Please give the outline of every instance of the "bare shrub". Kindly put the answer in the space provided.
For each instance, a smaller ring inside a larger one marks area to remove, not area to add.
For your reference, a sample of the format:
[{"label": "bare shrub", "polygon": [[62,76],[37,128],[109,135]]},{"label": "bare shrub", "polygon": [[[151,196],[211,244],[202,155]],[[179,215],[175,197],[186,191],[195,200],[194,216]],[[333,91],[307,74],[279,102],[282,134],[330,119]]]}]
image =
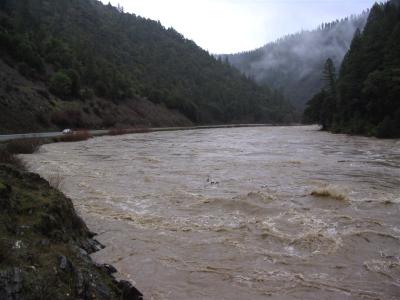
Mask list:
[{"label": "bare shrub", "polygon": [[19,159],[16,155],[9,152],[5,149],[0,149],[0,164],[6,164],[15,166],[21,169],[23,169],[25,168],[24,164],[21,159]]},{"label": "bare shrub", "polygon": [[149,132],[149,129],[145,127],[135,127],[133,128],[129,128],[125,129],[119,128],[112,129],[109,131],[109,135],[115,136],[118,135],[130,134],[139,133],[144,133]]},{"label": "bare shrub", "polygon": [[61,136],[57,138],[57,141],[62,142],[69,142],[84,141],[89,139],[93,137],[92,136],[87,130],[83,130],[81,131],[77,131]]},{"label": "bare shrub", "polygon": [[6,151],[7,151],[12,154],[31,154],[36,152],[40,147],[43,143],[43,141],[39,139],[22,139],[20,140],[16,140],[8,142],[6,146]]}]

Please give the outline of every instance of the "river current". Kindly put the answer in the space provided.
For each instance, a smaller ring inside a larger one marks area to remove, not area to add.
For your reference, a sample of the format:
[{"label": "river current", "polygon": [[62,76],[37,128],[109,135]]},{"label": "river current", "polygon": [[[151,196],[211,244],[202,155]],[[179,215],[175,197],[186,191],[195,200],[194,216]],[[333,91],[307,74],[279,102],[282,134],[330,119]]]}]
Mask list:
[{"label": "river current", "polygon": [[107,247],[93,256],[97,261],[114,265],[119,271],[121,277],[131,280],[137,288],[145,294],[145,299],[219,299],[400,299],[400,141],[338,135],[321,132],[315,127],[261,127],[148,133],[111,137],[99,137],[85,142],[52,144],[43,146],[38,153],[24,157],[29,169],[54,182],[55,178],[62,178],[61,190],[72,199],[76,208],[91,230],[99,234],[96,238]]}]

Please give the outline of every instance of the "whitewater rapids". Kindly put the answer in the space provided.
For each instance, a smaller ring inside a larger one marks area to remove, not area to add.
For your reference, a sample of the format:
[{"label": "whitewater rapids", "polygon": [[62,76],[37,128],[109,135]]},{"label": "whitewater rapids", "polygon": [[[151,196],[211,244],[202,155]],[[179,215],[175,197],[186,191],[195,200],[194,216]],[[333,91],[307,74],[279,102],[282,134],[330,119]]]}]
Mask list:
[{"label": "whitewater rapids", "polygon": [[149,133],[112,137],[100,137],[85,142],[52,144],[43,146],[38,154],[23,156],[30,169],[47,179],[62,178],[61,190],[74,201],[75,206],[91,230],[99,233],[98,240],[107,247],[95,255],[95,260],[116,266],[121,276],[132,281],[145,295],[147,299],[255,299],[400,299],[400,141],[336,135],[318,131],[317,127],[262,127]]}]

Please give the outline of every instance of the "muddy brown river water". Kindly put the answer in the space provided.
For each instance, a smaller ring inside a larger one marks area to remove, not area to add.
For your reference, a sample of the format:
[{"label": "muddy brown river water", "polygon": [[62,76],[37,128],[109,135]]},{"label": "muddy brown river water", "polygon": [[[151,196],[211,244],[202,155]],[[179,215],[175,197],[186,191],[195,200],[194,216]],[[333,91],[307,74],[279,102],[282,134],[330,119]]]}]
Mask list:
[{"label": "muddy brown river water", "polygon": [[98,239],[107,247],[95,255],[95,260],[115,265],[123,278],[129,278],[148,299],[346,299],[400,299],[400,141],[338,135],[321,132],[315,127],[264,127],[165,132],[96,138],[85,142],[46,145],[36,154],[25,157],[30,169],[46,178],[63,177],[62,191],[72,198],[77,209],[91,229],[99,234]]}]

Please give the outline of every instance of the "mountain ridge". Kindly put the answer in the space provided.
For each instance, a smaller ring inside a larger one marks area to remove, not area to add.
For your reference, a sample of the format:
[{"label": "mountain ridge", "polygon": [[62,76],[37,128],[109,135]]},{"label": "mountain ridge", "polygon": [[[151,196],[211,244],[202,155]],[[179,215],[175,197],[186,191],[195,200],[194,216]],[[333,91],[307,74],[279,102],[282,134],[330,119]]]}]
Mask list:
[{"label": "mountain ridge", "polygon": [[327,58],[331,58],[338,69],[349,47],[353,36],[357,28],[363,28],[368,15],[368,10],[359,15],[353,15],[347,18],[324,24],[313,30],[302,31],[294,34],[288,35],[254,50],[230,55],[219,55],[220,59],[228,62],[247,76],[253,79],[260,84],[265,84],[282,92],[287,99],[291,101],[294,106],[301,111],[310,97],[323,87],[323,83],[321,79],[321,71]]},{"label": "mountain ridge", "polygon": [[[5,0],[0,3],[0,59],[12,69],[17,71],[22,76],[11,83],[4,70],[0,70],[0,110],[5,117],[10,116],[19,122],[0,122],[0,130],[7,132],[17,130],[39,130],[44,128],[81,127],[96,128],[118,126],[149,125],[178,125],[250,122],[261,123],[291,121],[292,108],[279,94],[266,87],[261,87],[230,66],[218,61],[207,52],[171,28],[164,28],[160,23],[134,15],[95,0],[57,0],[53,1],[35,0]],[[20,116],[16,113],[28,104],[23,102],[24,92],[35,106]],[[157,122],[154,110],[161,111],[165,121]],[[63,122],[72,115],[79,116],[80,122]],[[64,114],[62,121],[57,115]],[[137,102],[146,108],[137,107]],[[21,123],[21,128],[17,128],[17,123]]]}]

